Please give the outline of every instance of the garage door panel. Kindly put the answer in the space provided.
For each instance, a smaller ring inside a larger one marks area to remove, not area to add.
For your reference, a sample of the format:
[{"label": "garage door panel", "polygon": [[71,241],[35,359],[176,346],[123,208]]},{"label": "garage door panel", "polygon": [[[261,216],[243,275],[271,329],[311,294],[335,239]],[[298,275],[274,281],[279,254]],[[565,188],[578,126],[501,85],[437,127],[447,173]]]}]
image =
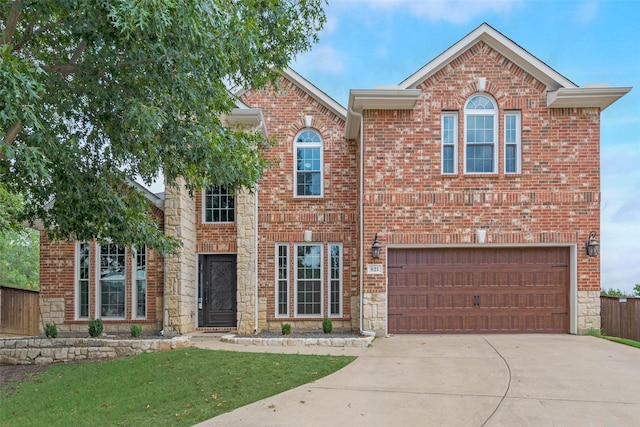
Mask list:
[{"label": "garage door panel", "polygon": [[389,332],[396,333],[553,332],[568,332],[569,248],[496,248],[484,249],[464,248],[460,249],[420,249],[402,250],[390,249],[388,274],[389,292]]}]

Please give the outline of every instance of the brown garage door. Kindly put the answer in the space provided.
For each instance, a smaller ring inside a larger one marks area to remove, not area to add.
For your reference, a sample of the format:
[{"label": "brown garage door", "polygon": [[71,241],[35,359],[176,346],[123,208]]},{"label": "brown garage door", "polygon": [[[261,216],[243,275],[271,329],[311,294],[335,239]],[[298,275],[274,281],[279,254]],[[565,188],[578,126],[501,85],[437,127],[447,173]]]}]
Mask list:
[{"label": "brown garage door", "polygon": [[567,333],[569,326],[569,248],[457,248],[453,249],[390,249],[388,255],[388,327],[390,333]]}]

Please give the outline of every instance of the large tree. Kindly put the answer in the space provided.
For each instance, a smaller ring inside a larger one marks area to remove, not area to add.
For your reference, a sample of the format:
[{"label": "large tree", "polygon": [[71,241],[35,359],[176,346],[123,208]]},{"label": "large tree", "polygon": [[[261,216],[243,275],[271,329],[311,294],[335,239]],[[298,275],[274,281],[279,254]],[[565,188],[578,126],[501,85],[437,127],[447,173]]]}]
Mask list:
[{"label": "large tree", "polygon": [[147,214],[148,207],[143,196],[126,183],[139,178],[148,184],[162,172],[167,186],[176,184],[176,177],[184,177],[188,189],[192,191],[212,183],[233,188],[251,187],[260,178],[266,162],[262,147],[266,146],[260,135],[225,129],[219,117],[236,105],[227,88],[237,85],[258,88],[277,83],[278,73],[299,53],[309,49],[324,23],[323,0],[16,0],[2,2],[0,9],[0,188],[24,196],[24,208],[12,221],[41,220],[53,238],[78,240],[109,239],[122,244],[146,244],[163,252],[172,249],[176,243],[162,235]]}]

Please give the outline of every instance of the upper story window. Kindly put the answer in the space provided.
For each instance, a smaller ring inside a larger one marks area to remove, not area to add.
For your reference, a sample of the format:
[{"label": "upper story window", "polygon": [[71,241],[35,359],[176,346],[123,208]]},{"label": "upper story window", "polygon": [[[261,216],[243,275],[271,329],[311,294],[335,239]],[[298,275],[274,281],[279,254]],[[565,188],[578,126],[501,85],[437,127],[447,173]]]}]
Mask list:
[{"label": "upper story window", "polygon": [[322,140],[319,134],[312,130],[305,130],[296,135],[294,147],[296,153],[295,176],[294,180],[295,192],[295,196],[308,197],[321,197],[323,185],[323,165]]},{"label": "upper story window", "polygon": [[519,111],[506,111],[504,118],[504,142],[505,146],[504,151],[504,162],[505,173],[512,174],[521,173],[521,116]]},{"label": "upper story window", "polygon": [[441,120],[442,152],[442,174],[457,174],[458,170],[458,117],[457,112],[443,112]]},{"label": "upper story window", "polygon": [[465,147],[465,173],[497,173],[497,153],[498,129],[497,116],[498,110],[494,101],[486,95],[474,95],[467,102],[465,106],[465,135],[464,139]]},{"label": "upper story window", "polygon": [[203,205],[204,213],[204,222],[211,223],[218,223],[235,222],[235,207],[234,194],[225,187],[221,186],[212,186],[205,190],[203,195],[204,201]]}]

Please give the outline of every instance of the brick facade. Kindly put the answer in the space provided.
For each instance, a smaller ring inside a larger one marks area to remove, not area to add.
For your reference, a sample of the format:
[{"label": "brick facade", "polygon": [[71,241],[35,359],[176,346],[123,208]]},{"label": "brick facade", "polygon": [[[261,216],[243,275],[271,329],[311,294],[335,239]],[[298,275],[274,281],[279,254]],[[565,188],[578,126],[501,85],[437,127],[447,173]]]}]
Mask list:
[{"label": "brick facade", "polygon": [[[395,88],[351,91],[348,108],[340,106],[292,70],[284,71],[279,90],[250,90],[238,92],[245,114],[233,125],[251,129],[260,128],[277,143],[265,153],[274,163],[253,191],[236,194],[235,221],[228,223],[206,223],[203,219],[203,191],[192,198],[181,189],[168,189],[164,203],[164,225],[167,233],[184,240],[180,255],[164,260],[156,256],[149,260],[149,325],[166,325],[169,320],[181,334],[198,328],[198,300],[202,288],[197,270],[206,255],[233,255],[237,266],[236,325],[228,325],[242,334],[279,329],[284,322],[292,324],[293,329],[320,329],[324,315],[331,317],[336,330],[371,331],[379,335],[387,334],[387,251],[391,248],[435,248],[478,247],[477,230],[486,230],[486,247],[565,247],[570,251],[569,332],[576,333],[599,327],[600,257],[587,257],[583,246],[591,231],[600,232],[600,112],[631,88],[579,88],[487,25],[482,25]],[[87,324],[75,320],[75,244],[49,242],[43,233],[41,256],[41,291],[44,317],[63,321],[69,329]],[[490,174],[465,173],[465,103],[475,94],[487,95],[497,104],[496,170]],[[316,315],[297,315],[296,248],[300,245],[321,245],[323,278],[321,311]],[[295,137],[306,128],[322,136],[322,197],[295,197]],[[521,169],[515,173],[505,173],[504,123],[505,112],[517,112],[520,118]],[[442,174],[442,115],[457,113],[457,173]],[[338,243],[342,251],[340,306],[339,316],[329,310],[330,247]],[[278,245],[289,248],[287,315],[278,314]],[[376,234],[383,249],[380,259],[372,259],[370,246]],[[367,264],[380,264],[383,273],[367,274]],[[90,307],[95,310],[95,298],[92,293]],[[251,123],[247,111],[257,116]],[[113,326],[132,321],[112,321]],[[170,317],[164,319],[163,306]]]}]

